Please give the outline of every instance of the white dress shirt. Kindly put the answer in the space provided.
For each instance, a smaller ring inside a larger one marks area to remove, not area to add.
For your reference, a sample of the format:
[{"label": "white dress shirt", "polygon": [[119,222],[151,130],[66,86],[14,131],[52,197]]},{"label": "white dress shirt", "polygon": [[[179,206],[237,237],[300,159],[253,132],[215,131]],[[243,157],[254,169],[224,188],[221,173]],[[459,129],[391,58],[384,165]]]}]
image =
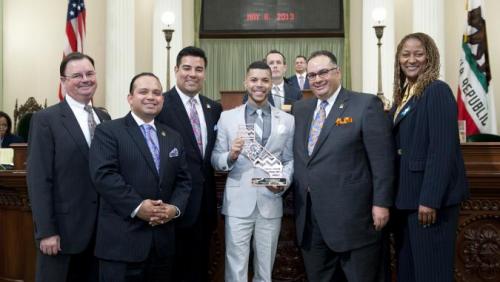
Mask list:
[{"label": "white dress shirt", "polygon": [[[206,122],[203,109],[202,106],[199,96],[199,94],[197,94],[193,97],[196,101],[196,110],[198,114],[200,124],[202,139],[203,151],[203,155],[205,155],[205,152],[208,140],[207,133],[207,129]],[[191,98],[191,97],[183,93],[176,85],[175,87],[177,92],[178,92],[187,113],[189,118],[189,116],[191,106],[189,102]]]},{"label": "white dress shirt", "polygon": [[[90,131],[88,123],[88,112],[84,110],[85,104],[83,104],[79,102],[74,99],[69,95],[65,95],[65,98],[67,102],[75,116],[82,131],[89,146],[90,147],[91,142]],[[92,111],[96,125],[100,124],[100,120],[94,110],[92,108]],[[89,105],[92,106],[91,102],[89,102]]]},{"label": "white dress shirt", "polygon": [[[274,104],[276,108],[281,109],[282,105],[284,105],[284,99],[285,95],[284,86],[284,81],[283,81],[278,85],[274,85],[273,83],[272,90]],[[275,91],[276,86],[279,90],[279,93]]]},{"label": "white dress shirt", "polygon": [[[340,84],[338,88],[331,97],[327,99],[328,103],[327,107],[325,108],[326,116],[327,118],[336,100],[341,88],[341,86]],[[317,101],[317,105],[313,115],[313,121],[314,119],[314,118],[320,109],[320,105],[322,101],[323,100],[318,99]]]}]

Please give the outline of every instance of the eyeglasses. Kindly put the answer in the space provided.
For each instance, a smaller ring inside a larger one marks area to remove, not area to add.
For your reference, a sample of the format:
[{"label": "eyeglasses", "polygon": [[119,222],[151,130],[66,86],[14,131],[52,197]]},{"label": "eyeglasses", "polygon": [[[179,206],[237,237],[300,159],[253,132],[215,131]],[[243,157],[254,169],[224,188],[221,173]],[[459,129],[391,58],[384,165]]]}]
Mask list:
[{"label": "eyeglasses", "polygon": [[80,81],[84,79],[84,77],[91,80],[96,78],[96,72],[94,71],[89,71],[85,73],[76,73],[63,77],[68,78],[73,80]]},{"label": "eyeglasses", "polygon": [[317,76],[318,77],[323,78],[323,79],[327,77],[327,76],[330,71],[338,69],[338,66],[328,69],[323,69],[319,71],[316,73],[307,73],[307,75],[306,75],[309,80],[315,80]]}]

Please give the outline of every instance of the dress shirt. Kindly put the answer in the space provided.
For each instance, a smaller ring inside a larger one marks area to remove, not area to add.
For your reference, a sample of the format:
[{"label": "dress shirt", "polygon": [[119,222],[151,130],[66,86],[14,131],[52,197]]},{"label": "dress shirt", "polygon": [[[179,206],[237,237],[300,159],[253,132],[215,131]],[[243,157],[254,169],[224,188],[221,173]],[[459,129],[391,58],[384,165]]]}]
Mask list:
[{"label": "dress shirt", "polygon": [[[265,147],[265,145],[271,133],[271,108],[268,102],[262,108],[261,106],[263,123],[262,141],[261,145]],[[258,108],[248,103],[247,102],[245,109],[245,120],[246,124],[254,124],[256,119],[257,119],[257,112],[256,112]]]},{"label": "dress shirt", "polygon": [[[272,89],[273,99],[275,103],[275,105],[284,105],[285,101],[284,97],[285,97],[284,85],[284,81],[283,81],[278,85],[274,85],[273,83],[273,88],[277,87],[279,89],[279,93],[275,93],[274,90],[275,89]],[[278,108],[281,110],[281,107]]]},{"label": "dress shirt", "polygon": [[[307,79],[306,77],[307,73],[305,72],[301,74],[297,73],[296,72],[297,84],[298,84],[300,89],[303,90]],[[302,86],[300,82],[300,77],[302,77],[303,81],[303,82]]]},{"label": "dress shirt", "polygon": [[[82,131],[89,146],[90,147],[91,142],[90,129],[89,131],[88,119],[89,113],[84,109],[85,105],[79,102],[74,99],[69,95],[65,95],[65,98],[67,102],[75,116]],[[100,124],[100,120],[94,110],[92,108],[92,111],[96,125]],[[91,101],[88,105],[92,106]]]},{"label": "dress shirt", "polygon": [[[341,87],[341,85],[339,85],[339,86],[332,96],[326,100],[329,102],[325,109],[326,114],[326,118],[328,118],[328,116],[333,106],[340,91]],[[320,109],[320,105],[322,101],[318,99],[316,108],[313,114],[313,121],[314,119],[314,118]]]},{"label": "dress shirt", "polygon": [[[138,125],[140,127],[144,124],[149,124],[154,130],[156,133],[156,127],[154,123],[154,118],[152,121],[148,122],[146,122],[139,117],[133,112],[131,112],[131,115]],[[136,216],[143,202],[141,202],[131,214],[130,216],[133,218]],[[174,206],[176,210],[176,214],[174,218],[176,218],[180,216],[180,211],[177,206]],[[161,152],[161,148],[159,147],[160,152]],[[141,130],[141,134],[142,136],[142,132]]]},{"label": "dress shirt", "polygon": [[[203,148],[203,152],[203,156],[207,155],[205,153],[208,140],[207,133],[207,128],[204,113],[199,95],[200,94],[196,94],[193,98],[197,101],[196,106],[196,110],[198,114],[199,119],[202,138]],[[186,112],[189,117],[189,114],[191,107],[189,100],[191,99],[191,97],[185,94],[176,86],[175,85],[176,90],[180,97],[185,108]]]}]

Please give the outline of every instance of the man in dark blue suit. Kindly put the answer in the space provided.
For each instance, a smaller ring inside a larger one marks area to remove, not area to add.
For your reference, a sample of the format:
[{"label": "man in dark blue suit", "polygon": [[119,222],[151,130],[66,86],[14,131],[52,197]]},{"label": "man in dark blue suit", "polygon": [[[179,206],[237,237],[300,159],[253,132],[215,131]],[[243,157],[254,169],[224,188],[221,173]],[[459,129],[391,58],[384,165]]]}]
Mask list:
[{"label": "man in dark blue suit", "polygon": [[307,61],[306,57],[302,55],[298,55],[295,59],[295,75],[289,77],[288,80],[291,85],[301,90],[310,89],[309,81],[307,77],[306,67],[307,63]]},{"label": "man in dark blue suit", "polygon": [[97,277],[97,261],[93,255],[95,235],[95,229],[98,206],[98,197],[90,178],[88,166],[89,148],[96,123],[110,119],[109,115],[93,107],[91,100],[97,88],[96,74],[92,57],[79,53],[72,53],[65,57],[60,64],[60,77],[62,88],[65,94],[65,99],[59,103],[36,113],[32,117],[28,141],[29,145],[27,171],[27,184],[33,217],[35,237],[39,250],[37,254],[36,281],[58,282],[63,281],[95,281]]},{"label": "man in dark blue suit", "polygon": [[163,104],[162,88],[158,78],[151,73],[141,73],[132,79],[128,101],[132,111],[124,117],[97,127],[94,139],[90,151],[90,173],[102,201],[99,211],[95,254],[100,260],[100,281],[169,281],[172,270],[172,261],[175,245],[174,220],[184,212],[191,189],[191,182],[187,166],[182,138],[177,132],[155,120],[156,115],[160,112]]},{"label": "man in dark blue suit", "polygon": [[189,46],[182,49],[178,55],[175,69],[176,79],[176,85],[169,91],[164,94],[164,106],[157,120],[171,127],[181,134],[184,141],[188,166],[192,179],[192,189],[185,213],[176,224],[176,250],[174,275],[175,281],[188,281],[199,282],[208,281],[209,257],[209,250],[212,233],[216,227],[217,217],[217,210],[214,171],[210,161],[217,133],[217,123],[222,111],[221,105],[202,95],[201,91],[205,77],[205,72],[207,65],[207,59],[203,49]]}]

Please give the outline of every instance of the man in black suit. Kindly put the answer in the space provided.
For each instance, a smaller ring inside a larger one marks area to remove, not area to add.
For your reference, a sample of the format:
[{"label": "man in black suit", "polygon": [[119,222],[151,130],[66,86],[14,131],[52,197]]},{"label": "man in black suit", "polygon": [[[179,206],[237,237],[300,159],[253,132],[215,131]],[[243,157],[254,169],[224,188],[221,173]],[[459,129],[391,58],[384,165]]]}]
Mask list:
[{"label": "man in black suit", "polygon": [[132,111],[124,117],[101,125],[96,128],[94,140],[91,147],[89,164],[91,176],[101,200],[98,219],[95,255],[100,259],[100,282],[115,281],[171,281],[172,261],[175,245],[174,220],[184,213],[191,188],[191,183],[186,161],[184,148],[181,136],[175,130],[155,121],[155,117],[161,110],[163,103],[162,88],[158,79],[153,73],[140,73],[133,78],[130,85],[130,93],[127,98]]},{"label": "man in black suit", "polygon": [[37,256],[36,281],[97,281],[97,262],[93,254],[95,238],[95,227],[98,208],[98,197],[90,178],[88,163],[89,148],[95,126],[102,121],[110,119],[109,115],[93,107],[91,101],[97,85],[93,58],[80,53],[71,53],[60,63],[60,81],[66,98],[60,103],[35,113],[32,117],[28,141],[27,183],[34,223],[35,238],[39,249]]},{"label": "man in black suit", "polygon": [[341,73],[335,57],[330,51],[317,51],[309,57],[307,69],[312,91],[317,98],[297,102],[294,106],[295,125],[294,144],[294,190],[297,236],[302,252],[309,281],[332,281],[335,270],[341,267],[348,281],[375,281],[380,267],[382,229],[389,219],[389,208],[393,202],[394,160],[394,146],[391,134],[391,122],[384,112],[382,103],[376,96],[352,92],[340,87]]},{"label": "man in black suit", "polygon": [[210,161],[217,133],[217,124],[222,110],[221,105],[200,94],[204,82],[207,59],[204,50],[190,46],[181,50],[178,55],[175,68],[176,84],[173,88],[164,94],[164,106],[157,120],[171,127],[181,134],[183,138],[188,166],[192,179],[192,189],[185,213],[176,224],[176,250],[174,276],[176,281],[208,281],[209,246],[212,233],[216,227],[217,211],[214,172]]},{"label": "man in black suit", "polygon": [[269,101],[271,104],[279,109],[285,109],[289,110],[290,106],[283,107],[283,105],[293,105],[294,103],[302,98],[302,94],[299,88],[296,88],[292,86],[285,80],[284,76],[287,68],[286,63],[286,59],[284,55],[280,52],[276,50],[272,50],[267,53],[265,58],[267,63],[270,67],[272,71],[272,80],[273,84],[271,92],[272,95],[269,96]]},{"label": "man in black suit", "polygon": [[307,64],[307,59],[306,57],[302,55],[298,55],[295,59],[295,75],[292,76],[288,78],[289,83],[293,86],[302,90],[306,89],[310,89],[309,81],[307,78],[307,74],[306,70]]}]

